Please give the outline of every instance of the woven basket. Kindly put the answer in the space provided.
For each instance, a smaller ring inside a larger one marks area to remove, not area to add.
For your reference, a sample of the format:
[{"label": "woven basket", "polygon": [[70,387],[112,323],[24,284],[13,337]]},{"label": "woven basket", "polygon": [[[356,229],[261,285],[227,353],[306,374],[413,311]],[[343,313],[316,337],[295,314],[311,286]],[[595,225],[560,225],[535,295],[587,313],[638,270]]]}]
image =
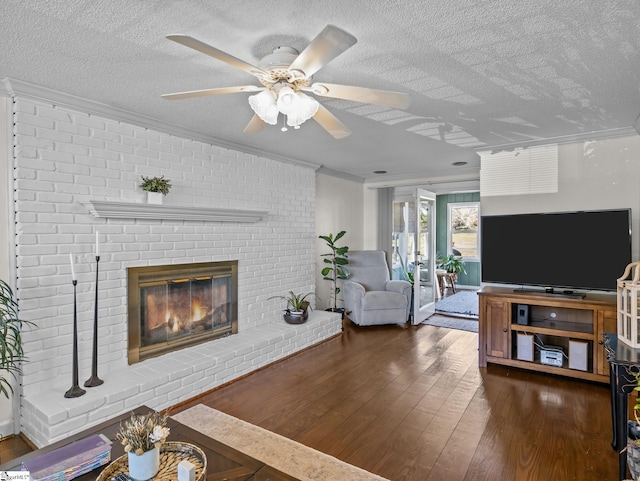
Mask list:
[{"label": "woven basket", "polygon": [[[173,481],[177,480],[177,467],[181,460],[186,460],[190,462],[195,466],[196,470],[195,481],[202,481],[206,480],[207,463],[206,456],[200,448],[192,444],[180,442],[165,442],[160,449],[160,469],[156,476],[151,479],[154,481]],[[128,475],[128,456],[125,454],[110,464],[101,472],[96,481],[108,481],[120,473]]]},{"label": "woven basket", "polygon": [[640,473],[640,446],[636,445],[637,441],[632,440],[628,438],[627,453],[627,463],[633,480],[638,481]]}]

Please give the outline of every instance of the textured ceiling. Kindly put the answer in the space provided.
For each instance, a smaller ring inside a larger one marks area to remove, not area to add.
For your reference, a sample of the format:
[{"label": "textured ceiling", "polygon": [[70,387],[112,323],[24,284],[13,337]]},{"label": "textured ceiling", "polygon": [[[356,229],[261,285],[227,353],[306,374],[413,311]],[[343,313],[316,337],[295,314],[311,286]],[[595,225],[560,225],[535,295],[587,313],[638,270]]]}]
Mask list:
[{"label": "textured ceiling", "polygon": [[[168,123],[229,145],[244,145],[250,151],[287,159],[296,159],[371,181],[470,175],[479,169],[478,151],[596,135],[618,135],[631,132],[640,112],[640,3],[636,0],[448,0],[383,0],[302,2],[292,0],[264,1],[56,0],[2,0],[0,7],[0,78],[8,79],[4,84],[26,82]],[[329,23],[355,35],[359,42],[316,73],[313,80],[410,93],[413,102],[405,111],[321,97],[319,101],[354,132],[344,140],[334,140],[313,120],[285,133],[272,125],[255,134],[242,133],[252,116],[246,93],[172,101],[160,98],[163,93],[258,83],[252,75],[164,38],[169,34],[187,34],[253,64],[277,46],[292,46],[300,51]],[[453,162],[468,161],[466,166],[452,167]],[[372,174],[376,170],[388,171],[384,176]]]}]

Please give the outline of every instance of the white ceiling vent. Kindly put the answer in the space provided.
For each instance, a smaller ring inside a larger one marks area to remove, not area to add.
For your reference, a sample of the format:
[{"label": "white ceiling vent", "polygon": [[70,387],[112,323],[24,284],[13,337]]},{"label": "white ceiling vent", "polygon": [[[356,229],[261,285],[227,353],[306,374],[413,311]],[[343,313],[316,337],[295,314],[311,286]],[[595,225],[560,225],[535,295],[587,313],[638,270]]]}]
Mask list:
[{"label": "white ceiling vent", "polygon": [[555,193],[558,191],[558,144],[554,144],[494,153],[481,153],[480,186],[480,196],[524,195],[529,194]]}]

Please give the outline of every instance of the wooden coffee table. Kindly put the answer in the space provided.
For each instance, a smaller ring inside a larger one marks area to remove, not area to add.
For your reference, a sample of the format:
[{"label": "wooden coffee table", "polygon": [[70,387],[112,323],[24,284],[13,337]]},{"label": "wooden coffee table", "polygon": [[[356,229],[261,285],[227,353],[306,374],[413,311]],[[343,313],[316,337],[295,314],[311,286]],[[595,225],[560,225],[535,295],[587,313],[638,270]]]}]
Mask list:
[{"label": "wooden coffee table", "polygon": [[[179,441],[193,444],[201,448],[207,456],[207,481],[244,481],[248,480],[257,481],[261,480],[278,481],[298,481],[298,480],[236,450],[217,441],[174,420],[169,418],[167,425],[170,429],[169,441]],[[22,462],[58,448],[93,434],[103,434],[112,441],[111,461],[113,461],[124,454],[124,448],[116,438],[120,426],[120,422],[129,418],[132,412],[127,413],[117,417],[45,447],[0,465],[0,471],[20,471]],[[80,481],[95,481],[99,474],[107,466],[103,466],[74,479]],[[142,413],[154,411],[145,405],[132,411],[136,413]]]}]

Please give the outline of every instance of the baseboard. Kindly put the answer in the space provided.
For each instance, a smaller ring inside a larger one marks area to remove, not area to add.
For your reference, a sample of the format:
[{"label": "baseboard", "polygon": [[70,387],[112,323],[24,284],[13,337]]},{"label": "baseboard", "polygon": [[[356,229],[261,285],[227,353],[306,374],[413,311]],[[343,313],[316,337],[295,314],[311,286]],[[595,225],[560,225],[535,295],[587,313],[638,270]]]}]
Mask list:
[{"label": "baseboard", "polygon": [[14,428],[13,424],[13,420],[10,419],[2,422],[0,422],[0,441],[1,441],[14,435],[13,428]]}]

